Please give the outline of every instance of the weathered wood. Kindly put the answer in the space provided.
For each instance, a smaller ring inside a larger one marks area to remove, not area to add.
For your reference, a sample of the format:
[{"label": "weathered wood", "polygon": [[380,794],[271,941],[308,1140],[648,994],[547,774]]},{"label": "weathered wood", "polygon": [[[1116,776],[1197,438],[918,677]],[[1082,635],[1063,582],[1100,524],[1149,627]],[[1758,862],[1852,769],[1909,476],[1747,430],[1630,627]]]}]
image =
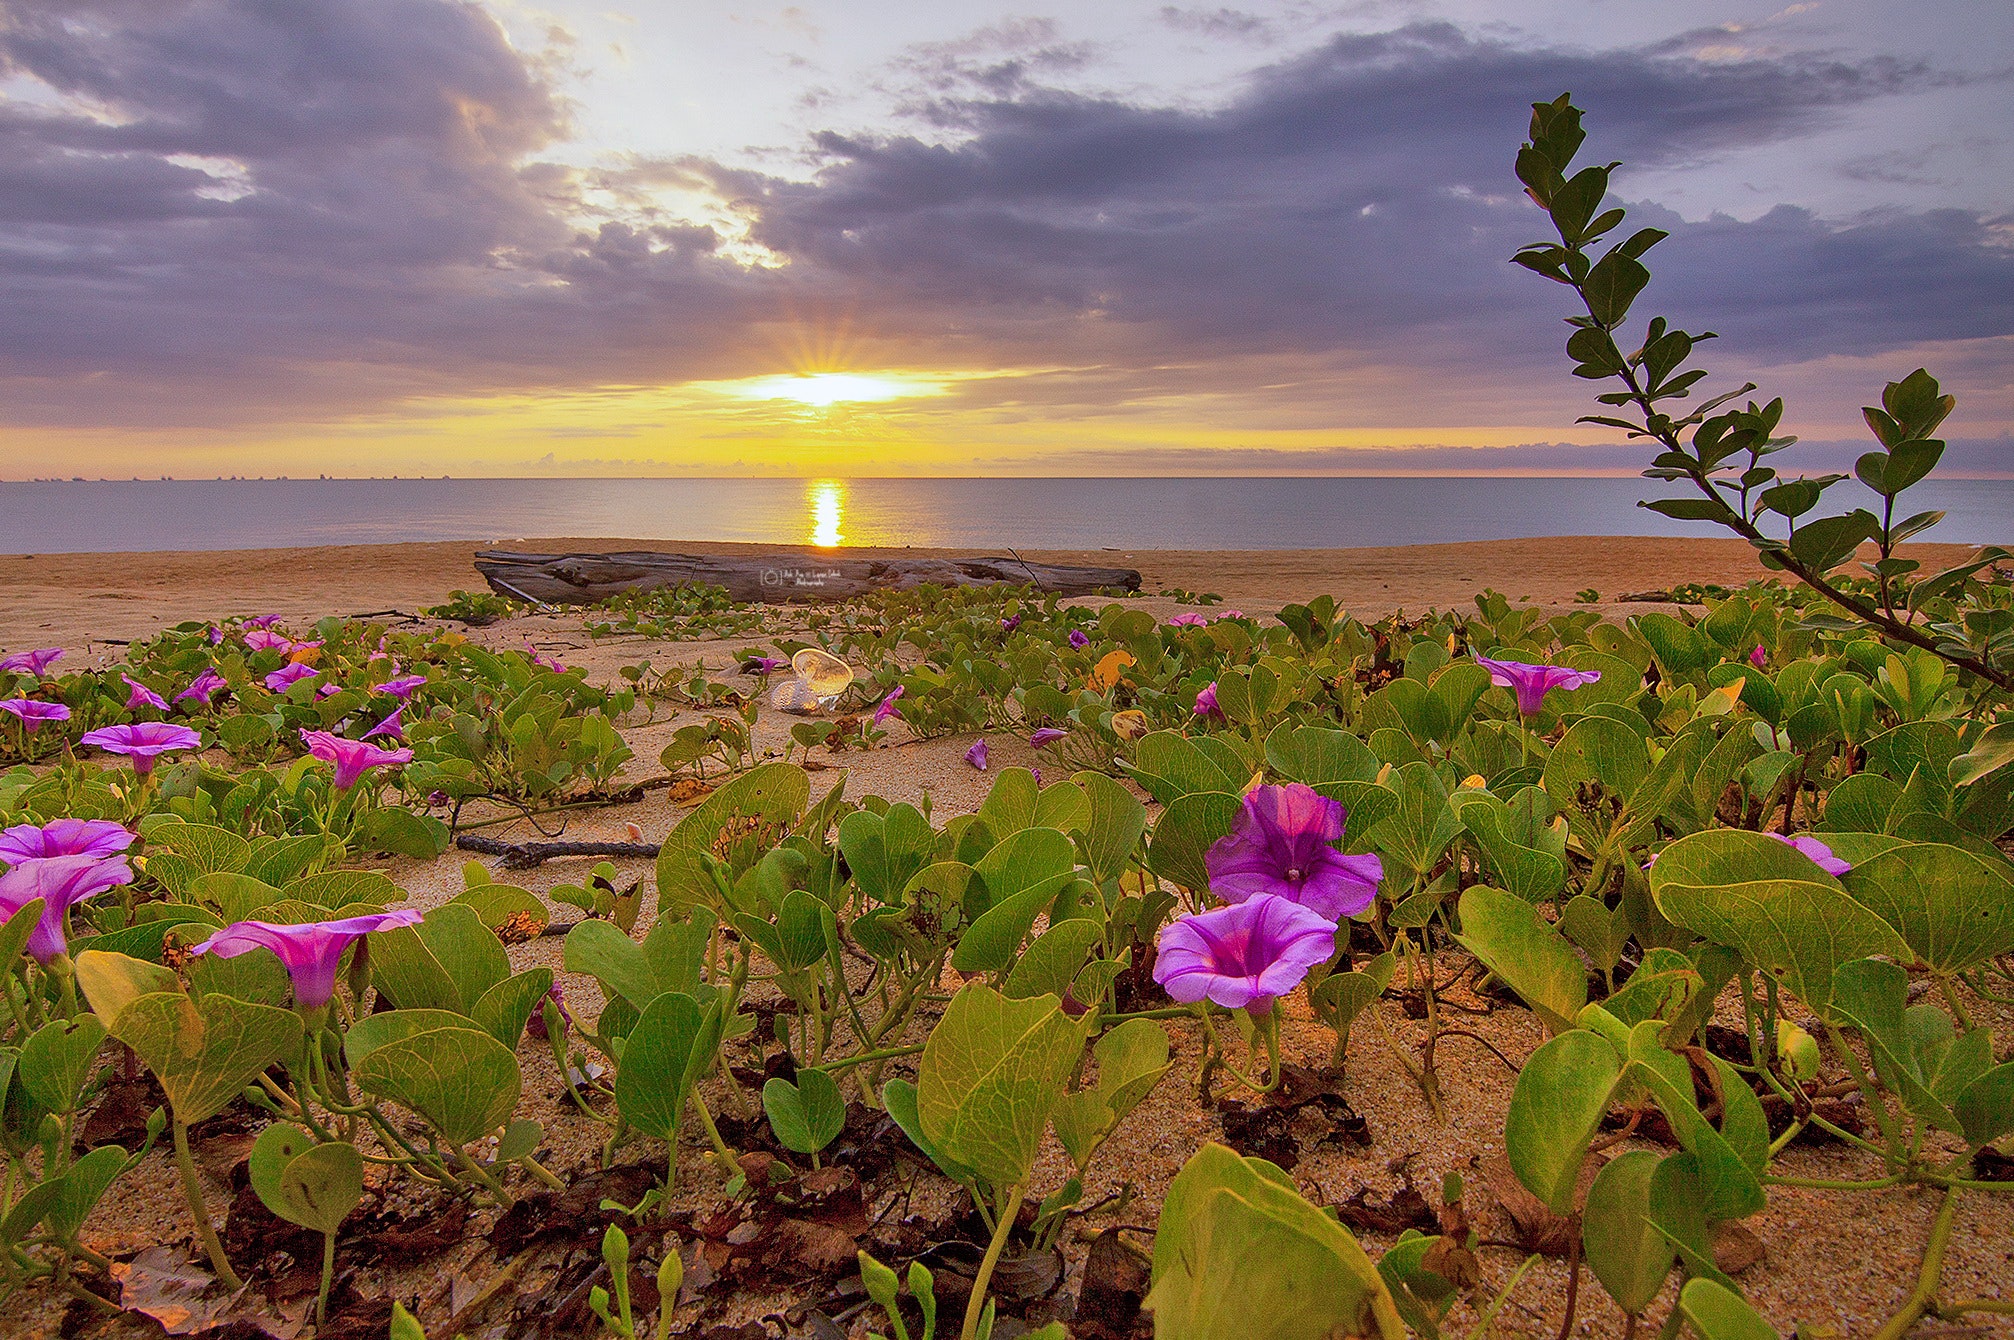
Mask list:
[{"label": "weathered wood", "polygon": [[497,593],[550,604],[592,603],[624,592],[692,584],[722,587],[737,601],[773,603],[843,601],[877,590],[904,590],[921,586],[1032,585],[1041,591],[1084,596],[1111,589],[1138,590],[1142,580],[1137,570],[1051,565],[998,556],[963,558],[845,558],[817,551],[783,551],[757,556],[676,554],[650,551],[553,555],[487,550],[475,555],[475,567]]}]

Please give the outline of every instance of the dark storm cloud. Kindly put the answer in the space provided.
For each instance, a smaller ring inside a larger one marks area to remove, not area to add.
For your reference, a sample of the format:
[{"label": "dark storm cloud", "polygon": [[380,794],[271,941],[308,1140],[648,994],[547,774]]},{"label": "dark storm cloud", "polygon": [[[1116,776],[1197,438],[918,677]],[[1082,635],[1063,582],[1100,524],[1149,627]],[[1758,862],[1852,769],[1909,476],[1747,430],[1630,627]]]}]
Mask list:
[{"label": "dark storm cloud", "polygon": [[[968,141],[950,148],[911,138],[825,137],[821,146],[838,159],[814,183],[773,187],[758,234],[773,248],[873,287],[878,299],[1010,328],[1016,316],[1149,326],[1183,355],[1212,347],[1352,350],[1366,358],[1462,363],[1545,328],[1536,312],[1557,298],[1504,258],[1542,233],[1543,219],[1516,194],[1508,165],[1534,96],[1569,87],[1587,109],[1599,152],[1648,168],[1810,129],[1852,104],[1915,87],[1931,76],[1893,63],[1702,62],[1678,55],[1514,50],[1433,25],[1372,37],[1347,37],[1265,72],[1228,108],[1203,115],[1064,95],[966,102]],[[2013,330],[2014,260],[1971,216],[1899,216],[1837,229],[1792,209],[1746,224],[1724,219],[1693,227],[1656,211],[1675,236],[1654,258],[1671,275],[1650,300],[1701,312],[1754,353],[1784,353],[1810,327],[1845,353],[1912,340]],[[1769,294],[1768,314],[1750,321],[1735,308],[1750,293]],[[1867,319],[1842,330],[1838,318],[1855,311]]]},{"label": "dark storm cloud", "polygon": [[[821,134],[816,178],[795,182],[698,160],[629,161],[586,173],[542,161],[569,131],[556,68],[511,47],[489,15],[454,0],[18,0],[0,12],[0,68],[55,95],[0,105],[0,372],[14,417],[49,423],[203,422],[340,413],[411,395],[679,380],[772,371],[793,320],[844,319],[858,352],[923,365],[1093,367],[1121,405],[1130,385],[1198,390],[1256,393],[1266,358],[1381,377],[1429,406],[1447,380],[1516,402],[1538,373],[1571,398],[1555,352],[1563,292],[1505,261],[1544,221],[1517,193],[1508,167],[1533,100],[1570,88],[1589,110],[1593,154],[1664,168],[1822,128],[1853,106],[1939,83],[1936,72],[1888,61],[1699,59],[1689,37],[1636,51],[1535,50],[1429,25],[1336,40],[1258,72],[1225,107],[1204,111],[1139,106],[1044,85],[1087,57],[1038,21],[912,52],[898,76],[920,91],[916,118],[952,136]],[[2014,332],[2014,255],[1992,221],[1953,211],[1828,222],[1789,206],[1754,221],[1686,224],[1651,206],[1638,219],[1672,228],[1647,305],[1722,331],[1729,354],[1766,362]],[[715,230],[654,213],[653,190],[703,185],[752,218],[752,238],[789,262],[778,270],[743,268]],[[1171,10],[1169,22],[1237,25],[1238,11]],[[1325,391],[1305,378],[1287,394],[1320,404]]]}]

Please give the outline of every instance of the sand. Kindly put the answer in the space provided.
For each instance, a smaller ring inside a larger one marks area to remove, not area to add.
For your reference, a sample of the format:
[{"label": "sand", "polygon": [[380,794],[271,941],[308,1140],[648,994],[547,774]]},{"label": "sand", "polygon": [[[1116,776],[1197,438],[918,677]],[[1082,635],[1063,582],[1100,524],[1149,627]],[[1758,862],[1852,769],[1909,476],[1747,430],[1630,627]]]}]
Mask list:
[{"label": "sand", "polygon": [[[229,613],[278,612],[295,619],[427,606],[477,582],[468,561],[476,545],[427,544],[193,554],[85,555],[0,559],[0,646],[61,645],[100,659],[119,653],[107,640],[144,636],[167,624]],[[1761,573],[1746,545],[1718,540],[1558,539],[1351,550],[1189,554],[1169,551],[1041,553],[1043,561],[1129,562],[1143,569],[1146,590],[1214,591],[1253,614],[1328,591],[1350,610],[1372,617],[1396,608],[1464,607],[1483,586],[1564,609],[1589,585],[1609,596],[1690,581],[1737,584]],[[1476,1224],[1486,1240],[1510,1237],[1509,1225],[1491,1203],[1475,1164],[1498,1151],[1513,1076],[1481,1047],[1452,1038],[1441,1049],[1449,1120],[1440,1124],[1371,1027],[1360,1023],[1352,1045],[1344,1093],[1369,1122],[1373,1146],[1325,1148],[1306,1157],[1293,1174],[1305,1195],[1332,1204],[1367,1186],[1380,1198],[1400,1185],[1400,1166],[1431,1197],[1445,1172],[1464,1173],[1474,1191]],[[1767,1211],[1747,1221],[1767,1255],[1740,1277],[1745,1290],[1778,1324],[1811,1323],[1838,1337],[1871,1334],[1909,1291],[1936,1203],[1925,1191],[1849,1194],[1774,1188]],[[1130,1183],[1141,1196],[1126,1221],[1145,1222],[1186,1156],[1218,1132],[1218,1118],[1197,1103],[1192,1079],[1199,1038],[1175,1025],[1178,1066],[1093,1165],[1087,1203]],[[940,816],[975,809],[991,781],[962,762],[966,737],[836,755],[813,778],[816,796],[848,772],[847,793],[916,801],[928,795]],[[539,645],[602,678],[633,662],[724,664],[733,648],[759,640],[673,644],[632,637],[588,640],[576,614],[539,614],[509,620],[471,634],[491,646]],[[188,1240],[187,1218],[161,1153],[119,1183],[85,1229],[86,1242],[111,1255]],[[1967,1197],[1945,1270],[1944,1298],[1997,1296],[2014,1273],[2014,1208],[2003,1195]],[[527,1114],[546,1123],[554,1170],[567,1176],[593,1167],[600,1131],[560,1106],[550,1056],[529,1042],[522,1048]],[[439,1327],[454,1298],[498,1268],[477,1238],[420,1267],[374,1278],[370,1285],[422,1303],[424,1319]],[[1534,1337],[1558,1334],[1565,1290],[1565,1262],[1545,1260],[1518,1290],[1491,1334]],[[579,813],[564,826],[566,837],[619,840],[630,822],[655,840],[686,810],[654,791],[638,803]],[[426,909],[460,890],[459,854],[428,863],[394,860],[388,871]],[[1524,1010],[1502,1008],[1464,1022],[1518,1061],[1544,1040],[1539,1023]],[[676,726],[695,718],[660,706],[624,726],[638,776],[656,772],[655,757]],[[1817,1179],[1873,1176],[1870,1161],[1838,1150],[1793,1148],[1776,1171]],[[39,1289],[0,1319],[0,1335],[52,1335],[63,1305]],[[1575,1336],[1620,1336],[1624,1319],[1596,1284],[1584,1277]],[[1284,1032],[1288,1059],[1321,1065],[1330,1040],[1293,1001]],[[721,1177],[694,1145],[681,1156],[680,1203],[716,1195]],[[584,863],[563,861],[498,877],[542,893],[583,876]],[[1483,1283],[1492,1291],[1510,1277],[1524,1253],[1489,1245],[1480,1252]],[[992,736],[993,768],[1042,762],[1020,738]],[[560,965],[559,939],[512,947],[513,966]],[[1385,1026],[1410,1044],[1420,1030],[1390,998],[1377,1007]],[[521,548],[644,548],[642,541],[526,540]],[[590,1013],[599,1005],[593,979],[566,975],[568,998]],[[2014,1336],[2010,1323],[1976,1316],[1950,1334]],[[789,720],[765,715],[756,728],[759,746],[780,747]],[[1061,1180],[1063,1161],[1053,1142],[1037,1172],[1042,1191]],[[1978,1017],[2009,1037],[2014,1010],[1975,1003]],[[130,1322],[91,1333],[123,1337],[161,1333]],[[757,1316],[777,1302],[752,1299],[722,1321]],[[1927,565],[1955,560],[1957,546],[1924,546]],[[519,823],[484,830],[513,840],[538,836]],[[650,862],[621,861],[624,880],[648,876]],[[1361,1235],[1373,1256],[1391,1244],[1387,1236]],[[1474,1318],[1458,1308],[1451,1333],[1465,1334]],[[494,1335],[500,1308],[469,1333]],[[224,1186],[211,1183],[212,1209],[222,1215]],[[1179,603],[1155,595],[1143,604],[1162,612]],[[1086,1220],[1086,1235],[1114,1221],[1107,1214]],[[1649,1310],[1654,1322],[1667,1310],[1670,1293]],[[1602,604],[1617,615],[1652,606]],[[748,551],[756,546],[678,546]]]},{"label": "sand", "polygon": [[[1765,575],[1745,541],[1715,538],[1565,537],[1350,549],[1222,551],[1142,550],[1025,551],[1025,557],[1044,562],[1138,567],[1149,595],[1170,589],[1219,593],[1231,605],[1255,614],[1328,592],[1350,611],[1374,618],[1400,608],[1472,608],[1472,596],[1487,587],[1552,608],[1571,607],[1580,591],[1591,588],[1607,599],[1591,608],[1628,613],[1646,606],[1615,604],[1615,597],[1690,582],[1736,585]],[[484,589],[470,561],[480,546],[472,541],[255,550],[0,556],[0,647],[62,645],[81,652],[93,640],[140,638],[182,620],[274,611],[294,619],[395,609],[410,612],[442,602],[453,589]],[[498,542],[504,547],[537,552],[600,551],[651,548],[758,555],[778,546],[689,543],[668,540],[546,537]],[[1925,544],[1909,550],[1929,568],[1953,564],[1972,553],[1966,546]],[[980,551],[845,549],[849,557]]]}]

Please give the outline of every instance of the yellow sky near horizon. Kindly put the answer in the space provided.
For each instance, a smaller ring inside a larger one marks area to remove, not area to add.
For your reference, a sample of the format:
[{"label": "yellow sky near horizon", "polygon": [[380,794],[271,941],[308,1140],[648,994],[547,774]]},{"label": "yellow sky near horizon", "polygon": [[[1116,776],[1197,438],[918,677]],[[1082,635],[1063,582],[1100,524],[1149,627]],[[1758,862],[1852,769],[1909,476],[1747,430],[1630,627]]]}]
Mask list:
[{"label": "yellow sky near horizon", "polygon": [[[213,427],[16,428],[0,458],[0,479],[257,476],[649,477],[653,476],[864,477],[1011,475],[1634,473],[1639,453],[1610,428],[1574,423],[1571,406],[1550,414],[1451,393],[1432,405],[1408,404],[1373,371],[1355,378],[1363,410],[1338,412],[1337,386],[1297,369],[1319,393],[1300,398],[1294,382],[1259,385],[1174,367],[1104,404],[1103,368],[1055,367],[994,370],[836,367],[658,387],[634,386],[414,398],[323,422]],[[1852,439],[1865,432],[1857,423],[1794,422],[1808,436]],[[1534,443],[1595,448],[1584,461],[1558,447],[1536,456]],[[1565,378],[1544,395],[1581,389]]]}]

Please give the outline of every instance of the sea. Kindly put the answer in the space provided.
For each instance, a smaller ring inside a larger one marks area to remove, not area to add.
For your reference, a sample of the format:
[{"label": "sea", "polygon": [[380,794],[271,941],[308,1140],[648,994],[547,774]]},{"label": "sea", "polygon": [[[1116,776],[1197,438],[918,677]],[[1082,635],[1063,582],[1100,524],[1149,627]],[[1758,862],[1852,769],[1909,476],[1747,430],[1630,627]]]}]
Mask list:
[{"label": "sea", "polygon": [[[509,542],[521,536],[975,548],[1076,549],[1288,549],[1375,546],[1564,535],[1715,535],[1711,525],[1673,521],[1636,505],[1668,487],[1634,477],[1263,477],[1148,478],[710,479],[262,479],[0,482],[0,554],[236,549],[432,541]],[[1923,539],[1971,544],[2014,543],[2014,480],[1932,480],[1906,495],[1913,510],[1944,510],[1947,515]],[[1849,479],[1826,495],[1838,507],[1872,504],[1873,496]]]}]

